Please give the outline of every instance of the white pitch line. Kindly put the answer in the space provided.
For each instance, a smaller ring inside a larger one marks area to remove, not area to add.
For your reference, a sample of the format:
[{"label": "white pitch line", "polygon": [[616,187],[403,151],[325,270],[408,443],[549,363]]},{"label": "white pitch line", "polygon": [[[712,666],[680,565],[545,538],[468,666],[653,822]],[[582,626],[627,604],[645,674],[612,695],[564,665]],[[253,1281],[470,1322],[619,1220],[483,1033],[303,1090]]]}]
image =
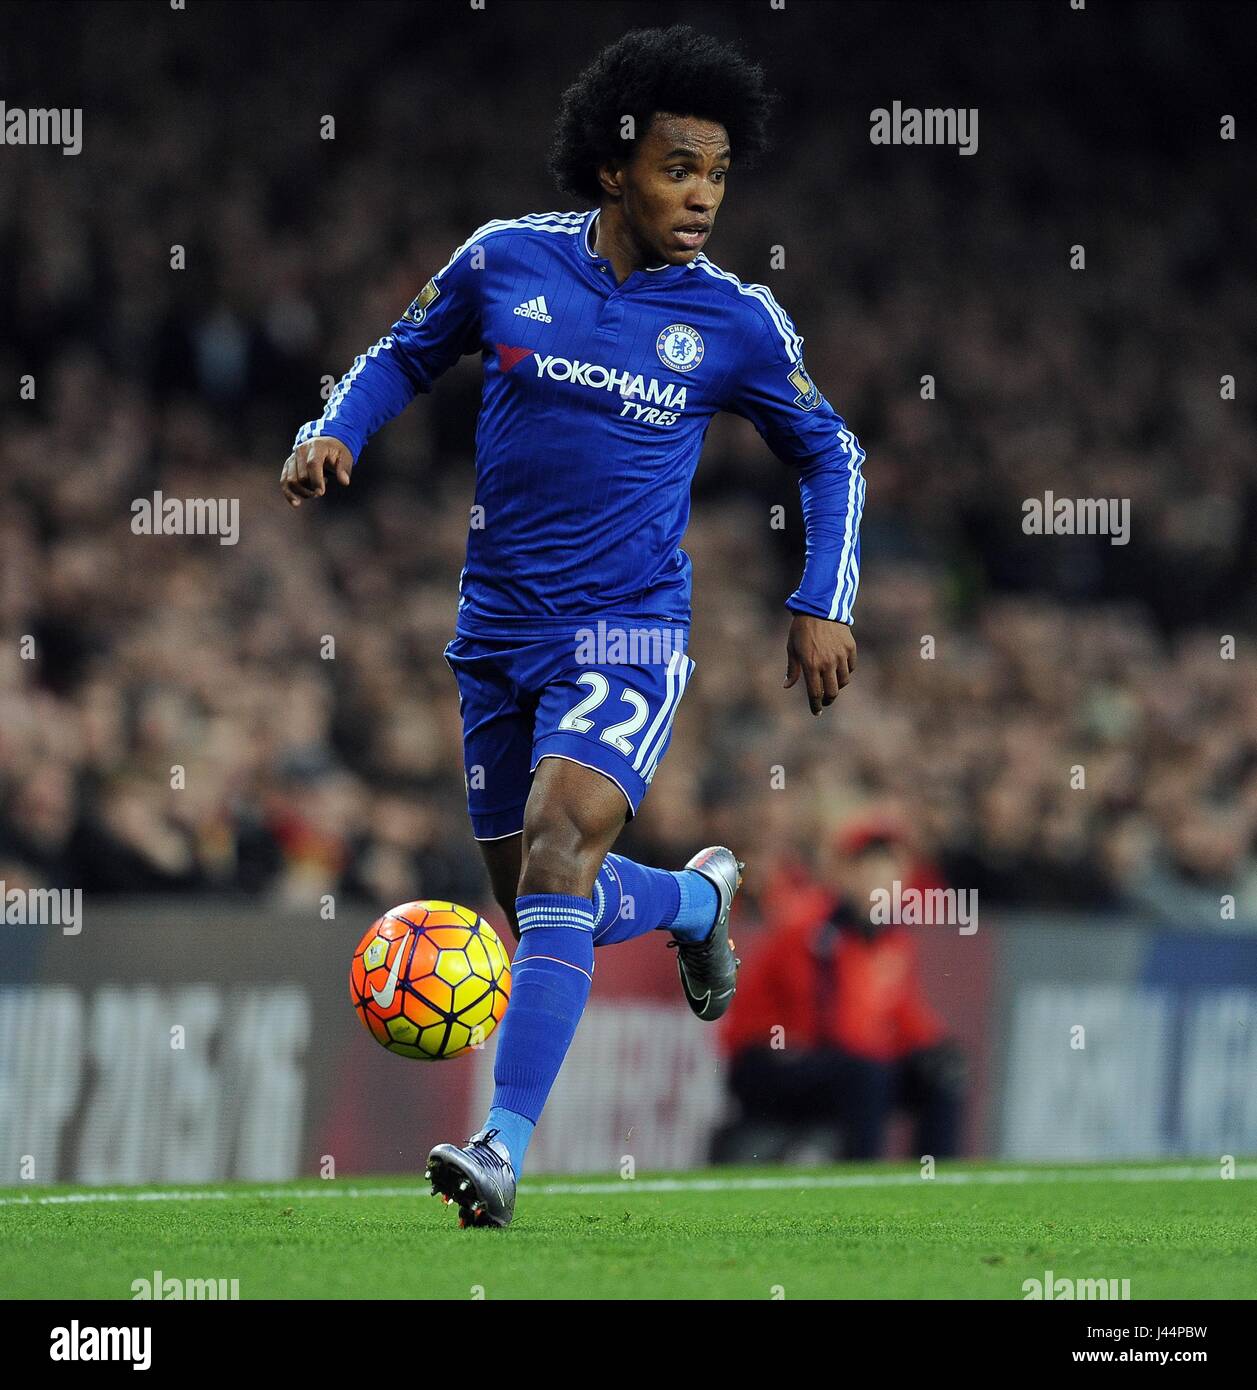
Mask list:
[{"label": "white pitch line", "polygon": [[[1222,1181],[1217,1166],[1182,1166],[1173,1167],[1127,1168],[1025,1169],[936,1172],[932,1179],[924,1179],[917,1172],[792,1175],[738,1178],[633,1179],[610,1182],[557,1182],[534,1186],[526,1183],[520,1187],[520,1196],[595,1196],[626,1193],[725,1192],[865,1188],[913,1186],[926,1182],[942,1185],[1011,1185],[1043,1183]],[[128,1202],[236,1201],[249,1199],[386,1198],[431,1196],[429,1188],[417,1186],[364,1188],[339,1186],[332,1180],[317,1188],[270,1188],[230,1191],[218,1189],[93,1191],[81,1193],[0,1197],[0,1205],[71,1205]],[[1235,1178],[1257,1178],[1257,1163],[1236,1164]]]},{"label": "white pitch line", "polygon": [[[1117,1169],[1008,1170],[936,1172],[932,1179],[923,1179],[918,1172],[809,1175],[732,1179],[661,1179],[627,1180],[617,1183],[556,1183],[533,1189],[525,1185],[520,1187],[520,1195],[595,1195],[631,1187],[642,1191],[675,1192],[772,1191],[782,1189],[831,1189],[912,1186],[927,1182],[949,1185],[983,1184],[1000,1185],[1045,1182],[1078,1183],[1100,1181],[1192,1181],[1221,1180],[1218,1168],[1180,1166],[1171,1168]],[[1257,1177],[1257,1163],[1236,1166],[1236,1177]]]}]

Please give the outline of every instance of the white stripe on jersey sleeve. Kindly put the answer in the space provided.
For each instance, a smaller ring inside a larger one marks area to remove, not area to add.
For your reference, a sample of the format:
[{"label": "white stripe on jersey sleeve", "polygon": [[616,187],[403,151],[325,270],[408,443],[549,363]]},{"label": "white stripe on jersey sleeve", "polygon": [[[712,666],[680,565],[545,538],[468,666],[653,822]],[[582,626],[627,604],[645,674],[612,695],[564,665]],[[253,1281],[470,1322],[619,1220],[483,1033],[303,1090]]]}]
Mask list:
[{"label": "white stripe on jersey sleeve", "polygon": [[837,570],[835,591],[829,614],[831,620],[846,621],[854,604],[859,580],[859,568],[855,553],[855,542],[862,514],[866,484],[860,468],[867,455],[850,429],[844,427],[837,434],[851,458],[844,537]]},{"label": "white stripe on jersey sleeve", "polygon": [[333,389],[323,412],[319,418],[304,425],[298,433],[296,443],[303,443],[319,436],[319,427],[334,419],[348,391],[370,357],[377,357],[381,351],[390,351],[394,341],[391,334],[383,337],[376,343],[355,358],[350,368]]},{"label": "white stripe on jersey sleeve", "polygon": [[457,248],[446,264],[432,279],[438,279],[453,265],[466,250],[493,233],[508,230],[530,230],[578,236],[587,214],[578,212],[562,213],[551,213],[529,214],[513,219],[496,219],[482,225],[461,245]]},{"label": "white stripe on jersey sleeve", "polygon": [[701,252],[694,263],[707,274],[732,284],[738,292],[760,303],[781,338],[790,362],[796,362],[802,359],[802,341],[789,317],[765,285],[741,282],[737,277],[715,266]]}]

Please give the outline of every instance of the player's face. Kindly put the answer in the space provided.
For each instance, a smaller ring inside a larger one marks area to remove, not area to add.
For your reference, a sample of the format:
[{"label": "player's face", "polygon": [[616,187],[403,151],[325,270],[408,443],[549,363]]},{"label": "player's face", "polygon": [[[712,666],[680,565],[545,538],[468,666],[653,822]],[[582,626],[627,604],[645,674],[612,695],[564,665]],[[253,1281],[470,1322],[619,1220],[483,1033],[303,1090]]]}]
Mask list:
[{"label": "player's face", "polygon": [[729,138],[722,125],[701,119],[660,113],[655,116],[645,137],[638,142],[632,159],[618,171],[622,216],[646,263],[687,264],[699,254],[708,239],[724,194],[726,176],[730,162]]}]

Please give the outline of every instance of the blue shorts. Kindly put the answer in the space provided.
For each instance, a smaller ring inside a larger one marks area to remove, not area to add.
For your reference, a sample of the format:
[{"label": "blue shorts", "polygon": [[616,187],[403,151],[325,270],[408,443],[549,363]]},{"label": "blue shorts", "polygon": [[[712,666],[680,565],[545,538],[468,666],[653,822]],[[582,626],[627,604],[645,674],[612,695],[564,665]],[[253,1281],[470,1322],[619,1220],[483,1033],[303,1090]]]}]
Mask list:
[{"label": "blue shorts", "polygon": [[457,680],[463,728],[465,778],[474,836],[479,840],[500,839],[521,832],[533,770],[544,756],[559,756],[594,769],[617,784],[627,800],[627,816],[634,815],[669,744],[674,716],[695,665],[685,651],[689,629],[676,625],[606,620],[557,636],[526,635],[510,639],[455,636],[443,653]]}]

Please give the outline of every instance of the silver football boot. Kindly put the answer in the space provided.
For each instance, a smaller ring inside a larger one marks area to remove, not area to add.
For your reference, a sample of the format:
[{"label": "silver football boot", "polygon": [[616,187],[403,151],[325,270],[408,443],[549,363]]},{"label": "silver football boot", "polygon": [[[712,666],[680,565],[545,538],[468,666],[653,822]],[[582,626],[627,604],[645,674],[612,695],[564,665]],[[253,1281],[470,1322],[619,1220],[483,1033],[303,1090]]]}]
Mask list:
[{"label": "silver football boot", "polygon": [[709,936],[699,944],[675,940],[667,944],[677,950],[678,971],[686,1000],[694,1014],[705,1021],[715,1021],[727,1011],[736,991],[736,972],[740,964],[728,935],[728,924],[733,900],[741,884],[744,865],[726,846],[704,848],[689,860],[684,868],[698,871],[714,885],[718,894],[719,908],[714,926]]},{"label": "silver football boot", "polygon": [[434,1146],[429,1155],[424,1176],[431,1181],[434,1195],[441,1195],[446,1203],[456,1202],[460,1208],[459,1225],[463,1228],[482,1226],[505,1227],[511,1222],[516,1198],[516,1177],[503,1145],[493,1143],[499,1132],[495,1129],[486,1129],[475,1135],[462,1147],[447,1143]]}]

